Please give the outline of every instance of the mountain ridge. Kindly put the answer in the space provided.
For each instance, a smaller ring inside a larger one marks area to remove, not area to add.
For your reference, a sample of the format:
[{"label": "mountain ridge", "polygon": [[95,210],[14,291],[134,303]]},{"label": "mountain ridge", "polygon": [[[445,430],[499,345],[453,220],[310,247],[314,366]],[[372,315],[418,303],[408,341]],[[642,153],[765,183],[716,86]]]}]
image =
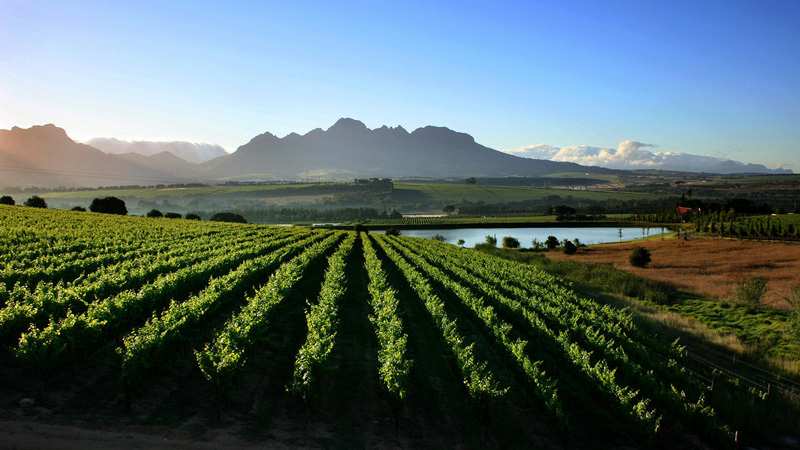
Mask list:
[{"label": "mountain ridge", "polygon": [[436,126],[421,127],[410,133],[401,126],[370,129],[362,122],[351,118],[341,118],[326,130],[317,128],[303,135],[292,133],[280,138],[269,132],[258,135],[232,153],[205,164],[195,174],[202,178],[254,181],[260,179],[300,179],[311,175],[333,178],[405,177],[416,176],[435,177],[528,176],[540,176],[557,172],[614,172],[603,168],[588,168],[572,163],[532,160],[509,155],[476,143],[471,135]]},{"label": "mountain ridge", "polygon": [[229,154],[222,147],[216,144],[186,142],[188,141],[151,141],[137,140],[129,141],[112,138],[94,138],[84,143],[92,146],[108,154],[117,154],[134,153],[146,156],[152,156],[166,151],[187,162],[198,164]]},{"label": "mountain ridge", "polygon": [[[503,177],[512,176],[537,177],[566,172],[593,173],[617,173],[620,169],[580,165],[574,162],[527,158],[513,155],[481,145],[469,134],[437,126],[424,126],[410,132],[401,126],[370,129],[363,122],[350,118],[342,118],[327,129],[315,128],[302,135],[292,132],[281,138],[268,131],[255,136],[235,151],[201,163],[191,163],[167,150],[147,155],[136,153],[108,154],[90,145],[72,141],[65,130],[51,124],[0,131],[0,178],[4,186],[79,187],[113,186],[140,184],[144,185],[195,182],[297,180],[311,178],[325,179],[382,178],[436,178]],[[757,172],[764,166],[724,161],[718,170],[742,169],[737,173]],[[625,141],[640,147],[648,144]],[[156,146],[148,151],[164,148]]]},{"label": "mountain ridge", "polygon": [[182,163],[171,160],[170,164],[164,165],[164,157],[143,161],[120,155],[109,155],[89,145],[76,142],[69,138],[65,130],[52,124],[47,124],[24,129],[16,126],[9,130],[0,130],[0,179],[4,186],[33,187],[93,187],[105,185],[122,185],[167,183],[185,179],[185,174],[191,171],[191,164],[187,162]]}]

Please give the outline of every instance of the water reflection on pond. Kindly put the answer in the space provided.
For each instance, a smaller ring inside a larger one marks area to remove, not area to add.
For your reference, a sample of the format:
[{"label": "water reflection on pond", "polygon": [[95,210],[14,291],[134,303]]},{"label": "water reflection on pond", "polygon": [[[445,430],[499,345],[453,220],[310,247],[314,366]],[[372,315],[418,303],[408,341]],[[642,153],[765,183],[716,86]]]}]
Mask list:
[{"label": "water reflection on pond", "polygon": [[[502,237],[511,236],[519,240],[521,247],[530,247],[534,238],[539,242],[544,242],[550,236],[555,236],[559,241],[579,239],[582,244],[594,244],[631,240],[661,233],[661,228],[621,227],[551,227],[547,228],[537,227],[535,228],[471,228],[449,229],[401,230],[401,235],[413,237],[430,238],[436,235],[444,236],[444,241],[455,245],[462,238],[465,242],[464,247],[472,247],[476,244],[485,242],[487,235],[496,236],[499,246],[502,242]],[[619,233],[621,229],[622,235],[621,239]]]}]

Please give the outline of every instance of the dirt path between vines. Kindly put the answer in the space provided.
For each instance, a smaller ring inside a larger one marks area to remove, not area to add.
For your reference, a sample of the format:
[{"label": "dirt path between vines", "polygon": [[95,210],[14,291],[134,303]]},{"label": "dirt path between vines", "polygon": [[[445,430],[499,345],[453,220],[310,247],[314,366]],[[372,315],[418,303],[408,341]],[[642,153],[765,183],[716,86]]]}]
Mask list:
[{"label": "dirt path between vines", "polygon": [[[91,429],[84,423],[77,425],[42,423],[32,420],[10,420],[0,419],[0,450],[38,450],[42,449],[67,450],[107,449],[111,450],[128,449],[246,449],[266,448],[263,443],[249,443],[234,436],[223,433],[212,438],[205,436],[206,441],[202,441],[188,434],[170,430],[160,434],[150,430],[146,431],[137,427],[124,428],[114,431],[103,428]],[[267,448],[290,448],[276,442],[269,444]]]}]

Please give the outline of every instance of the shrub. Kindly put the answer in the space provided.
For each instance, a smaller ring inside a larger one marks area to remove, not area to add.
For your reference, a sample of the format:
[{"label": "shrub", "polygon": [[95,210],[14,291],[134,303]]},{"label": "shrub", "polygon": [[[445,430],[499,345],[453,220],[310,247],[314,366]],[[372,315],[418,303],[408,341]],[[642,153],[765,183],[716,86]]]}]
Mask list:
[{"label": "shrub", "polygon": [[559,243],[558,239],[554,236],[548,236],[547,240],[545,241],[545,245],[547,249],[554,249],[558,247]]},{"label": "shrub", "polygon": [[750,280],[743,278],[736,290],[736,299],[740,302],[752,307],[757,307],[760,303],[762,298],[766,291],[766,280],[761,277],[756,277]]},{"label": "shrub", "polygon": [[474,247],[475,250],[490,254],[496,254],[497,250],[496,246],[492,246],[491,244],[483,242],[484,243],[476,243]]},{"label": "shrub", "polygon": [[187,215],[186,213],[185,219],[190,220],[201,220],[201,218],[198,214],[192,213],[188,213]]},{"label": "shrub", "polygon": [[221,212],[213,215],[210,219],[210,221],[228,222],[237,223],[247,223],[246,219],[242,215],[234,213],[228,212]]},{"label": "shrub", "polygon": [[33,196],[29,198],[24,202],[23,206],[39,208],[47,208],[47,205],[44,199],[36,195],[33,195]]},{"label": "shrub", "polygon": [[431,237],[432,240],[436,240],[441,242],[445,242],[446,240],[445,236],[444,236],[441,234],[436,234]]},{"label": "shrub", "polygon": [[573,254],[577,252],[577,246],[571,242],[567,240],[566,239],[563,243],[563,251],[564,253],[569,255]]},{"label": "shrub", "polygon": [[15,200],[10,196],[6,195],[1,197],[0,198],[0,204],[14,206],[15,204]]},{"label": "shrub", "polygon": [[128,212],[124,201],[118,198],[111,196],[112,197],[99,198],[95,198],[90,205],[89,210],[93,212],[111,214],[126,215]]},{"label": "shrub", "polygon": [[651,262],[651,254],[646,248],[642,247],[636,247],[632,252],[629,257],[629,261],[632,266],[637,267],[643,267]]},{"label": "shrub", "polygon": [[510,236],[505,236],[502,240],[502,244],[503,248],[511,248],[515,249],[520,247],[520,243],[518,239],[514,237]]},{"label": "shrub", "polygon": [[73,211],[85,212],[86,210],[87,209],[82,206],[75,206],[70,210]]},{"label": "shrub", "polygon": [[164,215],[165,218],[174,219],[178,219],[182,218],[181,214],[172,212],[169,212]]},{"label": "shrub", "polygon": [[487,235],[485,239],[487,244],[493,247],[496,247],[497,245],[497,240],[496,236],[491,235]]},{"label": "shrub", "polygon": [[151,209],[146,215],[146,217],[153,218],[161,218],[163,217],[163,213],[160,211],[156,209]]}]

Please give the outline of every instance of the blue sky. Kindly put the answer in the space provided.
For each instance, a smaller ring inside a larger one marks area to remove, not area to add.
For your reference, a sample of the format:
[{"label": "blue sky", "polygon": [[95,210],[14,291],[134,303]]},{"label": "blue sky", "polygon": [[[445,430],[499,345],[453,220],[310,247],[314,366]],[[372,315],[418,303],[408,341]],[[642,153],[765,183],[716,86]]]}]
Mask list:
[{"label": "blue sky", "polygon": [[499,149],[546,143],[557,146],[584,145],[614,148],[625,139],[657,145],[656,151],[676,151],[800,169],[800,1],[721,1],[407,2],[381,1],[363,2],[139,1],[135,2],[0,0],[0,129],[55,122],[77,140],[99,137],[216,142],[232,151],[266,130],[279,135],[328,127],[341,117],[358,118],[370,127],[403,125],[408,130],[432,124],[472,134],[479,143]]}]

